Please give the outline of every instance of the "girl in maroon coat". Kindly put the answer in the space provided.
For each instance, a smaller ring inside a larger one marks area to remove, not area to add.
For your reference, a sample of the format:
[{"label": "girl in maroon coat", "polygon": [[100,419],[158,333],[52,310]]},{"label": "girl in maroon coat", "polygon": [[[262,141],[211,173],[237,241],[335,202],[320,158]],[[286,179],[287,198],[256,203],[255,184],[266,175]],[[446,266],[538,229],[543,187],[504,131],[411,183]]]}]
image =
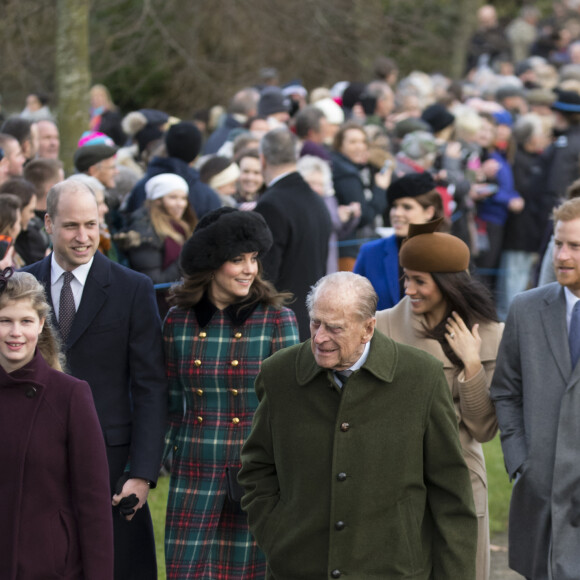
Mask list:
[{"label": "girl in maroon coat", "polygon": [[50,326],[50,309],[41,284],[30,274],[5,269],[0,275],[0,466],[0,578],[8,580],[56,579],[73,580],[113,580],[113,548],[108,469],[102,435],[88,384],[61,372],[61,355]]}]

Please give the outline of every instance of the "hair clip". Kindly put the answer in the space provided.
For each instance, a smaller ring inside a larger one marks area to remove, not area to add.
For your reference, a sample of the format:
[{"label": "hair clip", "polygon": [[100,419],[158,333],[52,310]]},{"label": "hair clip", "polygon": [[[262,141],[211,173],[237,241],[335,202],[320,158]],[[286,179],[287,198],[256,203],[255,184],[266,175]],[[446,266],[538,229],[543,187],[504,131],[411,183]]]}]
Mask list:
[{"label": "hair clip", "polygon": [[13,274],[14,273],[14,269],[12,267],[8,267],[3,270],[0,274],[0,294],[5,290],[8,280]]}]

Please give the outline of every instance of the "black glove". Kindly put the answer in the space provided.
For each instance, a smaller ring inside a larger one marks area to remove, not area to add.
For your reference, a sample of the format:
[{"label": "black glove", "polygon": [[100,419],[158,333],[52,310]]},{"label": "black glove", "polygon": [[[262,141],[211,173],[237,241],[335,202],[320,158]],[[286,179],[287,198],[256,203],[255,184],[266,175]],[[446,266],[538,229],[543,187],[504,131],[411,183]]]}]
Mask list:
[{"label": "black glove", "polygon": [[[121,516],[124,517],[134,514],[136,510],[134,508],[139,502],[138,497],[134,493],[130,495],[121,499],[118,505],[119,511]],[[130,475],[128,473],[124,473],[119,479],[116,484],[115,490],[115,494],[118,495],[122,493],[123,487],[126,482],[130,479]]]}]

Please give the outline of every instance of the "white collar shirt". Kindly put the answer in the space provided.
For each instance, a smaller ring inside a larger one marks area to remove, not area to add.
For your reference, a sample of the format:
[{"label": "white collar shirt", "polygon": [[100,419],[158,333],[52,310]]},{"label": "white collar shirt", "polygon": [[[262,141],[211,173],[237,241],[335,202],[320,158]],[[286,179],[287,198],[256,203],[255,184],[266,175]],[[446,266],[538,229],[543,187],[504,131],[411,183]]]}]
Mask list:
[{"label": "white collar shirt", "polygon": [[[60,295],[64,281],[63,275],[65,271],[57,262],[53,253],[51,259],[51,295],[55,316],[58,321],[59,316]],[[80,304],[84,287],[91,267],[94,259],[94,256],[90,261],[77,267],[72,271],[73,279],[71,282],[71,288],[75,303],[75,307],[77,312]]]}]

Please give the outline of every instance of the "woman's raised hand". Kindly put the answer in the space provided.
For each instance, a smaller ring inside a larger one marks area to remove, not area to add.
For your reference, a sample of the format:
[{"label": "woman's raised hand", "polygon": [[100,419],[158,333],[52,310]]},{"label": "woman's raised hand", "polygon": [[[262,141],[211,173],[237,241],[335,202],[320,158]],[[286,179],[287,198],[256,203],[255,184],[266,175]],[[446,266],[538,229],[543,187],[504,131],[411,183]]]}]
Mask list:
[{"label": "woman's raised hand", "polygon": [[481,338],[479,334],[479,324],[474,324],[471,330],[467,327],[465,323],[458,313],[452,312],[446,323],[446,332],[445,336],[448,343],[454,352],[463,363],[465,371],[465,378],[467,379],[477,373],[481,366],[480,352],[481,346]]}]

